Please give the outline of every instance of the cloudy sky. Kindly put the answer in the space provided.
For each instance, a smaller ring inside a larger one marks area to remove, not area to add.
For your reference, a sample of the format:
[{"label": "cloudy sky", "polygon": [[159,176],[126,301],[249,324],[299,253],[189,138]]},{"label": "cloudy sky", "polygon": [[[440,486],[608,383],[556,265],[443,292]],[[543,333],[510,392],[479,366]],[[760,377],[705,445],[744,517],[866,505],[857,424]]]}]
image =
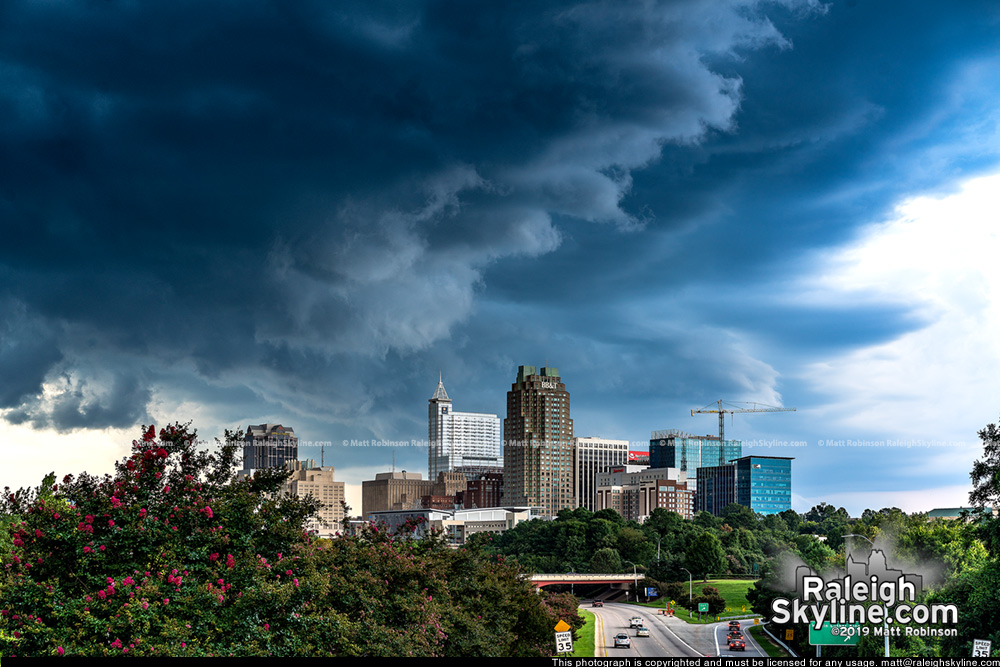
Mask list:
[{"label": "cloudy sky", "polygon": [[558,366],[570,393],[576,433],[647,442],[653,429],[717,432],[715,416],[689,414],[719,399],[796,407],[796,412],[736,416],[726,427],[752,453],[793,457],[793,506],[802,512],[822,500],[852,511],[896,505],[911,512],[966,503],[972,462],[982,450],[976,432],[1000,415],[1000,239],[1000,14],[995,3],[870,0],[757,0],[309,2],[137,2],[122,0],[8,0],[0,6],[0,439],[4,486],[36,485],[46,473],[108,472],[143,424],[192,421],[206,440],[252,423],[281,422],[310,442],[328,441],[326,461],[351,488],[392,466],[426,473],[426,448],[345,448],[343,440],[424,440],[428,402],[441,372],[457,410],[501,413],[518,364]]}]

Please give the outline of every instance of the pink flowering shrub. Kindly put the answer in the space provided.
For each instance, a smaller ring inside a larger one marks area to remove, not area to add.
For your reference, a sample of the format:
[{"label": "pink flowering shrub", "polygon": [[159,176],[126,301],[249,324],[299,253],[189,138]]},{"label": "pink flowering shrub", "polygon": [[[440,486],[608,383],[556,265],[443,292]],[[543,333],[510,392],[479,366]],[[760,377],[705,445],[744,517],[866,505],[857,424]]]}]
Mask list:
[{"label": "pink flowering shrub", "polygon": [[574,605],[551,605],[547,594],[537,595],[517,567],[474,549],[452,550],[439,539],[396,538],[374,526],[330,541],[311,539],[304,531],[305,520],[317,511],[316,501],[276,497],[286,473],[266,470],[245,481],[233,477],[242,434],[229,432],[214,454],[198,447],[193,429],[177,424],[158,431],[147,427],[128,458],[117,464],[114,476],[67,476],[59,486],[50,475],[36,491],[5,492],[0,502],[0,523],[6,551],[0,554],[0,631],[12,639],[0,645],[1,656],[221,656],[544,656],[553,653],[552,628],[560,617],[577,626]]}]

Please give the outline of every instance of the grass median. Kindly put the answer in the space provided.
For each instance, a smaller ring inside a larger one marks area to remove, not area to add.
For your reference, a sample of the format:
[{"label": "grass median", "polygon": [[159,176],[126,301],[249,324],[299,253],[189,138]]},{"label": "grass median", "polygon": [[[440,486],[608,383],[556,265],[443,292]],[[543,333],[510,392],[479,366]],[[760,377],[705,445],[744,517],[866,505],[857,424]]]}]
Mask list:
[{"label": "grass median", "polygon": [[[697,582],[692,585],[692,591],[696,596],[701,594],[701,589],[707,586],[716,588],[726,602],[726,610],[717,616],[695,612],[690,612],[679,604],[673,605],[675,610],[674,615],[678,618],[692,624],[705,624],[717,622],[717,618],[747,616],[753,613],[746,595],[749,588],[754,585],[755,580],[710,580],[706,582]],[[640,605],[652,608],[664,608],[664,599]],[[678,600],[674,602],[681,602],[684,600]]]},{"label": "grass median", "polygon": [[595,657],[595,629],[596,627],[595,614],[585,610],[579,610],[580,615],[584,618],[586,622],[584,626],[577,631],[577,638],[574,642],[573,647],[574,649],[572,657]]}]

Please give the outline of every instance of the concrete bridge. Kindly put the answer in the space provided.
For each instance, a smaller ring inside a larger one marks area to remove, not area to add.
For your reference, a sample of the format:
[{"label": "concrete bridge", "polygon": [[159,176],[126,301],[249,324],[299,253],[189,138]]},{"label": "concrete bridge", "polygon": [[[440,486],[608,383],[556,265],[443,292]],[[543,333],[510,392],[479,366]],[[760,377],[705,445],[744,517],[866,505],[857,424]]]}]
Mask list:
[{"label": "concrete bridge", "polygon": [[537,588],[557,584],[605,584],[624,589],[638,581],[639,577],[633,573],[621,574],[591,574],[569,573],[567,574],[536,574],[531,577],[531,581]]}]

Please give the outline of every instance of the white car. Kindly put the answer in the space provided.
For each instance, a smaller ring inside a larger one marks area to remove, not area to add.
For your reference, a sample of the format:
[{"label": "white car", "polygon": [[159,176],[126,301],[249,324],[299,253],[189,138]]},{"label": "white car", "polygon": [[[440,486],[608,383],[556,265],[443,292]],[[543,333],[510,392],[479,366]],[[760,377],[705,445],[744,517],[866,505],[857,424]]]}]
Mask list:
[{"label": "white car", "polygon": [[640,627],[643,625],[643,621],[641,617],[638,616],[630,618],[630,627],[633,628]]},{"label": "white car", "polygon": [[615,648],[622,647],[629,648],[631,644],[629,636],[625,633],[620,633],[615,636],[614,643]]},{"label": "white car", "polygon": [[649,629],[643,626],[639,626],[636,631],[636,637],[648,637],[650,633],[649,634]]}]

